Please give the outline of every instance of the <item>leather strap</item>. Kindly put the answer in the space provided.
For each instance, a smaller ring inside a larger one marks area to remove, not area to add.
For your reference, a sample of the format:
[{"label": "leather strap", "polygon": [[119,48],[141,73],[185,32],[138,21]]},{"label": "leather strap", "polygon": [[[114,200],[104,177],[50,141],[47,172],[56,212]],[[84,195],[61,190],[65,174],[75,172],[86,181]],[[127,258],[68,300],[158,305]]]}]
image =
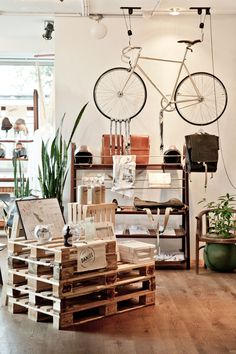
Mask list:
[{"label": "leather strap", "polygon": [[149,208],[145,208],[143,209],[147,214],[149,220],[153,226],[153,228],[156,232],[157,240],[156,238],[157,254],[160,255],[160,234],[163,234],[167,226],[169,220],[169,216],[172,209],[173,208],[168,207],[166,208],[165,209],[164,219],[163,228],[161,232],[160,229],[160,210],[161,209],[157,208],[157,219],[156,228],[155,225],[155,221],[154,216]]}]

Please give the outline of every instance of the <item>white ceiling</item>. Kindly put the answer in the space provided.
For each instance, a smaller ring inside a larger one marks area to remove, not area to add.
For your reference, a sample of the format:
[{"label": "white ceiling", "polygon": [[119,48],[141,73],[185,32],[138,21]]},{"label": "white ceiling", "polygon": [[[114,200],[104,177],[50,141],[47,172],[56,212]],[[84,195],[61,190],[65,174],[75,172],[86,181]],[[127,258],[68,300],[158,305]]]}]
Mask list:
[{"label": "white ceiling", "polygon": [[[50,14],[54,15],[59,14],[78,15],[82,15],[87,3],[88,5],[88,12],[91,14],[119,15],[123,14],[120,9],[121,6],[137,6],[142,8],[142,11],[149,10],[153,10],[159,0],[65,0],[62,2],[59,0],[42,0],[38,1],[34,0],[0,0],[0,15],[21,14],[33,14],[37,15],[44,14]],[[175,7],[180,8],[184,13],[188,13],[191,6],[207,6],[211,7],[211,13],[231,14],[236,13],[236,0],[160,0],[159,6],[157,6],[155,14],[160,14],[168,12],[169,9]],[[142,14],[139,11],[135,14]]]}]

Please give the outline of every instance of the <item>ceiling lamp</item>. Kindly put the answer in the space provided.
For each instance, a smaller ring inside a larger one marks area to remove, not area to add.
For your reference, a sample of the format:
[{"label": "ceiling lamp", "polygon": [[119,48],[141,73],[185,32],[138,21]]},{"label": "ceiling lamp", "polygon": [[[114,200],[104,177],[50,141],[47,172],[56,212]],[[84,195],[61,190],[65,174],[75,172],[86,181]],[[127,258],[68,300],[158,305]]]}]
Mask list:
[{"label": "ceiling lamp", "polygon": [[176,16],[180,14],[180,8],[172,8],[169,10],[169,14],[173,16]]},{"label": "ceiling lamp", "polygon": [[95,38],[98,39],[102,39],[106,36],[107,32],[107,28],[104,24],[100,22],[103,18],[103,15],[99,14],[97,15],[90,15],[89,17],[95,21],[95,22],[92,26],[90,30],[91,35]]}]

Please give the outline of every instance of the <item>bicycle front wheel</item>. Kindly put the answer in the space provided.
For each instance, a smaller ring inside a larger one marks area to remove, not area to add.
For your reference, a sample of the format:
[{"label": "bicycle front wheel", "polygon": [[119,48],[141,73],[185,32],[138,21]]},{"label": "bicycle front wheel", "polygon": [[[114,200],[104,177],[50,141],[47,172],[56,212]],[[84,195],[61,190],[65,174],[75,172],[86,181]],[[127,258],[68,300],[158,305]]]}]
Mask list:
[{"label": "bicycle front wheel", "polygon": [[95,84],[93,92],[94,101],[97,108],[104,116],[110,119],[118,120],[122,121],[133,118],[141,112],[145,105],[147,97],[147,92],[146,87],[141,77],[137,73],[133,72],[129,78],[130,73],[127,68],[117,67],[104,72],[98,79]]},{"label": "bicycle front wheel", "polygon": [[210,73],[202,72],[196,72],[185,78],[177,86],[174,98],[175,102],[175,106],[178,113],[186,122],[197,126],[208,125],[216,121],[221,117],[225,110],[227,105],[227,93],[224,85],[219,79]]}]

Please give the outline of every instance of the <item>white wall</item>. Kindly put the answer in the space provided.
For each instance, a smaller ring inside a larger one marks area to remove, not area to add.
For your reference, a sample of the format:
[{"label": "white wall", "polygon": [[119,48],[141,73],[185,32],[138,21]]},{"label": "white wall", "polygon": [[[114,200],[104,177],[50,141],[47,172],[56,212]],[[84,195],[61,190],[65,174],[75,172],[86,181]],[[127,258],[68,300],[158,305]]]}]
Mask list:
[{"label": "white wall", "polygon": [[44,20],[50,20],[49,18],[45,18],[38,16],[1,16],[0,25],[0,57],[31,57],[37,54],[49,54],[54,53],[54,39],[48,41],[42,38],[42,34],[44,33]]},{"label": "white wall", "polygon": [[[127,44],[127,37],[123,18],[103,19],[108,28],[108,36],[102,40],[96,40],[91,37],[89,31],[92,24],[92,20],[85,18],[55,18],[55,32],[53,41],[47,41],[42,38],[44,20],[51,20],[48,18],[25,16],[1,16],[0,27],[0,57],[17,56],[22,57],[42,53],[53,53],[55,41],[56,61],[56,115],[58,122],[65,111],[67,115],[65,127],[65,133],[69,134],[73,119],[78,113],[84,103],[89,101],[88,107],[74,139],[78,145],[89,144],[95,155],[100,154],[101,138],[103,133],[109,132],[109,122],[97,111],[93,102],[92,92],[95,81],[102,72],[111,67],[121,65],[120,56],[121,49]],[[235,63],[236,55],[235,35],[236,29],[236,16],[218,16],[212,17],[215,67],[215,73],[225,83],[229,96],[229,101],[227,109],[224,115],[220,120],[221,144],[228,173],[236,185],[235,166],[235,141],[236,121],[234,117],[236,105],[236,67]],[[195,15],[173,17],[160,15],[148,21],[141,19],[133,19],[133,44],[143,46],[145,55],[175,58],[181,58],[183,51],[183,46],[177,43],[177,39],[194,39],[199,38],[199,17]],[[192,251],[194,251],[193,243],[195,236],[195,216],[202,207],[197,204],[204,196],[209,201],[226,192],[234,193],[234,189],[230,186],[223,168],[222,158],[220,156],[218,170],[213,179],[209,182],[206,194],[203,187],[203,175],[192,174],[192,181],[190,185],[190,208]],[[159,154],[159,139],[158,114],[160,107],[160,98],[148,84],[148,100],[145,108],[138,117],[133,120],[131,128],[133,133],[151,135],[151,155]],[[181,150],[184,141],[184,135],[196,132],[197,128],[184,122],[176,113],[165,113],[165,146],[175,143]],[[191,71],[211,71],[211,60],[209,22],[208,16],[204,43],[195,46],[193,54],[189,54],[188,63]],[[161,87],[165,88],[167,92],[171,84],[175,67],[153,66],[149,65],[148,69]],[[217,134],[217,125],[213,124],[205,129],[207,132]]]},{"label": "white wall", "polygon": [[[56,115],[58,122],[65,111],[67,118],[65,126],[65,134],[69,134],[74,119],[83,105],[89,101],[89,103],[74,140],[78,145],[86,144],[91,147],[95,156],[100,154],[102,133],[109,133],[109,122],[97,111],[93,102],[92,93],[95,82],[99,75],[108,68],[121,65],[120,56],[121,49],[128,44],[124,23],[122,18],[107,19],[103,20],[108,29],[108,36],[102,40],[96,40],[91,37],[89,31],[92,24],[92,20],[85,18],[56,18],[56,37],[55,41],[56,65]],[[229,100],[227,110],[219,122],[221,135],[221,143],[228,172],[236,185],[235,162],[236,141],[235,137],[236,125],[235,113],[236,109],[236,67],[235,63],[236,47],[234,39],[236,34],[236,16],[219,16],[212,17],[215,70],[215,74],[224,82],[228,92]],[[184,46],[176,43],[178,39],[196,39],[200,37],[199,22],[199,16],[182,16],[177,17],[165,16],[157,16],[149,21],[141,19],[133,19],[133,44],[143,46],[144,55],[174,58],[182,58]],[[234,192],[227,179],[220,156],[218,170],[213,179],[209,183],[205,194],[204,189],[204,174],[192,174],[192,181],[190,185],[191,250],[194,255],[195,223],[195,217],[202,207],[197,204],[204,196],[209,202],[221,194]],[[139,134],[149,134],[151,139],[151,155],[159,155],[159,140],[158,113],[160,109],[160,98],[148,84],[148,100],[144,110],[132,121],[131,132]],[[185,134],[195,133],[198,129],[182,120],[176,112],[165,113],[164,134],[165,147],[167,147],[173,143],[182,149]],[[210,25],[208,16],[207,19],[204,43],[196,45],[188,58],[188,64],[191,71],[211,71]],[[155,67],[149,64],[148,69],[160,86],[168,90],[173,79],[174,68],[167,66],[155,64]],[[217,125],[213,124],[205,128],[206,132],[217,134]]]}]

